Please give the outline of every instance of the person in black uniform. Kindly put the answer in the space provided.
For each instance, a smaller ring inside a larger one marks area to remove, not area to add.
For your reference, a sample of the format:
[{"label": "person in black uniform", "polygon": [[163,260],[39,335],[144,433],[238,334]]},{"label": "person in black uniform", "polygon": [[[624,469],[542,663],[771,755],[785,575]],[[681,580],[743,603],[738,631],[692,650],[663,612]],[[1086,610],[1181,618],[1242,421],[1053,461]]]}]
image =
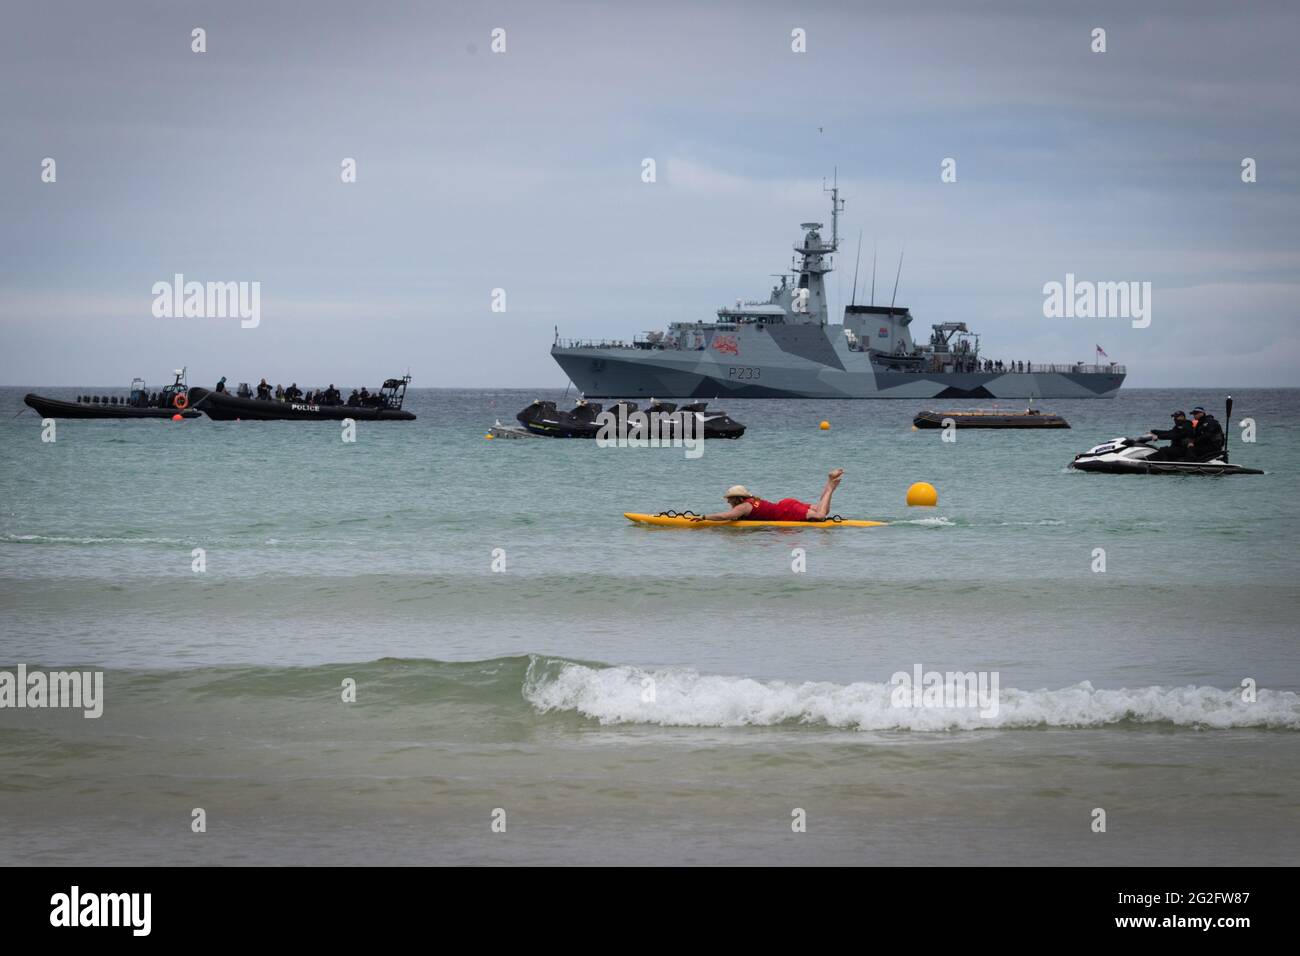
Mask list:
[{"label": "person in black uniform", "polygon": [[1225,440],[1223,429],[1214,417],[1208,414],[1203,407],[1197,406],[1192,413],[1193,437],[1192,455],[1194,459],[1200,461],[1208,461],[1218,456],[1223,451]]},{"label": "person in black uniform", "polygon": [[1151,460],[1179,461],[1188,459],[1194,439],[1194,429],[1182,409],[1172,413],[1173,427],[1166,430],[1153,430],[1148,433],[1151,438],[1170,441],[1170,445],[1159,450],[1151,456]]}]

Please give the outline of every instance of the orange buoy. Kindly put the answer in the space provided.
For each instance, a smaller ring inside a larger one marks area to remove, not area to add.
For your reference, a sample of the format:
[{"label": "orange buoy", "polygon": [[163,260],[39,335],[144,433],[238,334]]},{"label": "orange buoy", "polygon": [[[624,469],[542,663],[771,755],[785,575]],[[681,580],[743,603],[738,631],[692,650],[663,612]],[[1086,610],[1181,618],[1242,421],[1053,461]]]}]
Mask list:
[{"label": "orange buoy", "polygon": [[183,420],[183,416],[178,413],[172,415],[172,421],[179,421]]},{"label": "orange buoy", "polygon": [[908,488],[906,496],[907,505],[913,507],[933,507],[938,505],[938,493],[934,486],[926,482],[916,482]]}]

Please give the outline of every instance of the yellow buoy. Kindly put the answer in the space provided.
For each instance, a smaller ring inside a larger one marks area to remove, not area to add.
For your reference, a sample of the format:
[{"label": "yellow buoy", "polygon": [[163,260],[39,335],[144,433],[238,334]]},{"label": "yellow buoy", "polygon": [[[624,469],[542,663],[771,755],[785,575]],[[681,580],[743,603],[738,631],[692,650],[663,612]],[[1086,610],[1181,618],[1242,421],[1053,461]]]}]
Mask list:
[{"label": "yellow buoy", "polygon": [[925,482],[916,482],[909,487],[906,497],[907,506],[932,507],[938,505],[938,494],[933,485]]},{"label": "yellow buoy", "polygon": [[489,440],[493,439],[495,436],[491,433],[487,433],[486,435],[485,433],[485,438]]},{"label": "yellow buoy", "polygon": [[831,426],[830,425],[829,421],[823,420],[819,426],[821,430],[829,430]]}]

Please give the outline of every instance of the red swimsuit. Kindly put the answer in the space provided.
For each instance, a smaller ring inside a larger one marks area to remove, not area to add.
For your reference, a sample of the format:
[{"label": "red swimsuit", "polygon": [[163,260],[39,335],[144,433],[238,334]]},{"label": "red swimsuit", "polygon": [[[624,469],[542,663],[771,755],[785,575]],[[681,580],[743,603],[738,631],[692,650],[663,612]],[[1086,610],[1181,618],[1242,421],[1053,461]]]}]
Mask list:
[{"label": "red swimsuit", "polygon": [[747,520],[771,521],[802,521],[807,520],[807,515],[812,506],[804,502],[791,498],[782,499],[778,502],[771,502],[752,497],[745,500],[753,507],[751,513],[747,516]]}]

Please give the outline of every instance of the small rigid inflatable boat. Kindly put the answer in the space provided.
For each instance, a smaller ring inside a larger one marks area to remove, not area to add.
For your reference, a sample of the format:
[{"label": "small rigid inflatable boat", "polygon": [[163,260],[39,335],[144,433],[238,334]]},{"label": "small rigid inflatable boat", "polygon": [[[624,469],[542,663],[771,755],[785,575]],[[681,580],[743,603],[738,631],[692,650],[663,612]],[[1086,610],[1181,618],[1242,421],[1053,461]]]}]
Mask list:
[{"label": "small rigid inflatable boat", "polygon": [[131,405],[125,398],[119,402],[101,400],[101,396],[81,396],[76,402],[48,398],[30,392],[24,398],[25,403],[45,418],[112,419],[132,419],[147,418],[170,419],[178,414],[185,418],[197,418],[200,413],[189,409],[181,410],[174,407],[140,406]]},{"label": "small rigid inflatable boat", "polygon": [[199,387],[189,388],[189,406],[199,410],[215,420],[281,420],[302,421],[351,419],[357,421],[407,421],[416,419],[416,415],[402,409],[406,386],[410,380],[410,375],[400,379],[389,379],[384,382],[377,403],[372,405],[328,404],[306,402],[299,400],[269,400],[240,397],[224,391],[220,392]]},{"label": "small rigid inflatable boat", "polygon": [[1021,412],[976,409],[960,411],[935,411],[925,410],[918,413],[913,420],[913,427],[920,429],[937,429],[945,427],[944,419],[951,419],[956,428],[992,428],[1007,429],[1030,428],[1070,428],[1068,422],[1061,416],[1032,409]]},{"label": "small rigid inflatable boat", "polygon": [[55,399],[29,392],[24,398],[24,403],[46,418],[107,419],[133,419],[146,418],[171,419],[178,414],[185,418],[199,418],[199,413],[187,407],[186,368],[174,369],[174,382],[151,394],[143,378],[134,378],[131,383],[128,396],[90,395],[78,395],[74,401]]}]

